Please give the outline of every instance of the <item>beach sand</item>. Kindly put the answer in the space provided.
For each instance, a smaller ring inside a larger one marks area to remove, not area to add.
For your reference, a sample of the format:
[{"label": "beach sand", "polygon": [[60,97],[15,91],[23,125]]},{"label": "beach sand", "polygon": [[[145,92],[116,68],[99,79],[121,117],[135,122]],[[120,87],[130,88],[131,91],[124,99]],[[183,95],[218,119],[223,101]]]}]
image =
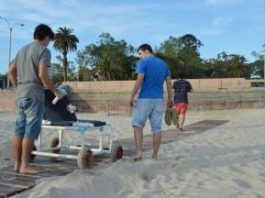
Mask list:
[{"label": "beach sand", "polygon": [[[134,162],[130,157],[126,157],[114,163],[109,163],[96,166],[86,170],[77,169],[65,176],[46,178],[39,180],[35,187],[29,190],[15,196],[16,197],[27,197],[32,198],[39,197],[60,198],[85,197],[98,198],[107,197],[111,198],[126,197],[160,197],[200,197],[204,198],[223,197],[233,197],[260,198],[265,197],[265,109],[250,109],[246,110],[231,110],[195,112],[188,112],[187,117],[186,125],[199,121],[207,119],[211,119],[230,120],[225,124],[198,134],[191,135],[171,143],[161,145],[158,160],[155,161],[151,159],[151,151],[144,152],[144,159],[138,162]],[[15,115],[13,115],[1,112],[0,133],[0,167],[10,164],[12,156],[10,143],[13,133]],[[131,117],[124,115],[107,116],[105,112],[96,114],[79,114],[78,118],[105,120],[113,122],[117,129],[116,138],[120,139],[131,137],[133,142],[133,131],[130,125]],[[79,135],[74,132],[65,134],[66,140],[72,143],[74,136]],[[150,134],[149,122],[145,129],[145,134]],[[47,137],[51,137],[50,132],[44,131]],[[184,131],[184,133],[193,133],[190,131]],[[164,125],[166,131],[168,127]],[[91,140],[90,136],[87,140]]]}]

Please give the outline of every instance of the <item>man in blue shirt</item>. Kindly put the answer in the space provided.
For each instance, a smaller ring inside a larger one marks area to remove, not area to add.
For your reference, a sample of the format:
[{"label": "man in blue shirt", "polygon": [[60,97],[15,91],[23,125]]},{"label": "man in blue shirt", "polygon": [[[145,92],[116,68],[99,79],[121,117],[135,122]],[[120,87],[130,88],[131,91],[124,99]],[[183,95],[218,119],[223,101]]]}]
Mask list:
[{"label": "man in blue shirt", "polygon": [[131,94],[130,101],[130,105],[133,106],[134,98],[140,89],[137,102],[133,113],[133,117],[132,126],[134,127],[135,145],[135,160],[140,160],[142,157],[142,152],[143,130],[147,119],[149,118],[153,134],[153,153],[152,158],[157,160],[157,155],[161,141],[162,120],[164,108],[163,91],[163,87],[164,81],[166,81],[168,96],[168,105],[171,105],[172,93],[172,86],[170,76],[170,72],[166,63],[162,60],[154,56],[151,46],[147,44],[143,44],[137,50],[139,55],[142,60],[138,63],[136,71],[137,77]]}]

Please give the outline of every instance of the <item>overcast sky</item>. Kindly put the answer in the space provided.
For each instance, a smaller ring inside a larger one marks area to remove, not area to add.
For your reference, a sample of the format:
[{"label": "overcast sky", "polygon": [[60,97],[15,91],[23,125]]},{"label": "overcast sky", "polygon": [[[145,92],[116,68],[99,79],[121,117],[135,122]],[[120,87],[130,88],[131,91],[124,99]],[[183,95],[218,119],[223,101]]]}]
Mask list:
[{"label": "overcast sky", "polygon": [[[265,39],[265,23],[264,0],[152,0],[99,0],[97,1],[86,0],[0,0],[0,16],[8,19],[10,24],[13,28],[12,41],[12,59],[20,47],[32,41],[32,36],[35,26],[41,23],[49,24],[55,31],[60,27],[66,27],[73,28],[76,35],[79,39],[78,50],[83,50],[86,45],[97,42],[99,35],[103,32],[109,32],[117,40],[125,39],[124,40],[136,47],[143,43],[150,43],[153,47],[157,46],[171,35],[177,37],[189,33],[193,34],[204,44],[200,50],[202,58],[216,58],[217,54],[223,51],[236,54],[244,55],[249,61],[253,61],[252,51],[262,52],[262,45]],[[7,71],[9,40],[9,28],[5,21],[0,19],[0,73],[4,73]],[[58,53],[54,51],[51,44],[53,62]],[[75,61],[76,53],[70,53],[69,59]],[[25,27],[19,27],[16,23],[24,23]]]}]

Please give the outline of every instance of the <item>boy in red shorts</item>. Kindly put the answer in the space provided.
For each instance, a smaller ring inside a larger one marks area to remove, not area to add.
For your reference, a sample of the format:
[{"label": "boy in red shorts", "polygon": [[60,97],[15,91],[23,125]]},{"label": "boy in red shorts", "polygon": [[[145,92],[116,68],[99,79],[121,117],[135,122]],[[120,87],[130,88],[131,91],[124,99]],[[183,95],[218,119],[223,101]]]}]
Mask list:
[{"label": "boy in red shorts", "polygon": [[186,112],[188,107],[188,95],[187,93],[192,91],[192,87],[190,83],[186,80],[183,79],[183,73],[180,73],[178,76],[178,80],[174,82],[173,86],[174,92],[174,107],[177,111],[179,116],[179,120],[177,126],[178,129],[179,127],[179,130],[183,131],[183,127],[185,119]]}]

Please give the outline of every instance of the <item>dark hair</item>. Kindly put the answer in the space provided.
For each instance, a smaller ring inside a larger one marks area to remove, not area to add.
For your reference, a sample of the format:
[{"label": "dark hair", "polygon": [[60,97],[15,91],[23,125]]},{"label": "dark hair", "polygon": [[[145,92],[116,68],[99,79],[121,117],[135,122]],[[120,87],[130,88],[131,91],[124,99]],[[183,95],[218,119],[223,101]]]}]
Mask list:
[{"label": "dark hair", "polygon": [[137,51],[142,50],[143,51],[147,50],[151,53],[153,53],[153,51],[150,45],[148,44],[143,44],[139,46],[137,50]]},{"label": "dark hair", "polygon": [[34,39],[40,40],[40,41],[44,40],[46,36],[49,36],[51,40],[54,40],[54,33],[50,27],[44,24],[38,24],[40,25],[36,26],[34,33]]}]

